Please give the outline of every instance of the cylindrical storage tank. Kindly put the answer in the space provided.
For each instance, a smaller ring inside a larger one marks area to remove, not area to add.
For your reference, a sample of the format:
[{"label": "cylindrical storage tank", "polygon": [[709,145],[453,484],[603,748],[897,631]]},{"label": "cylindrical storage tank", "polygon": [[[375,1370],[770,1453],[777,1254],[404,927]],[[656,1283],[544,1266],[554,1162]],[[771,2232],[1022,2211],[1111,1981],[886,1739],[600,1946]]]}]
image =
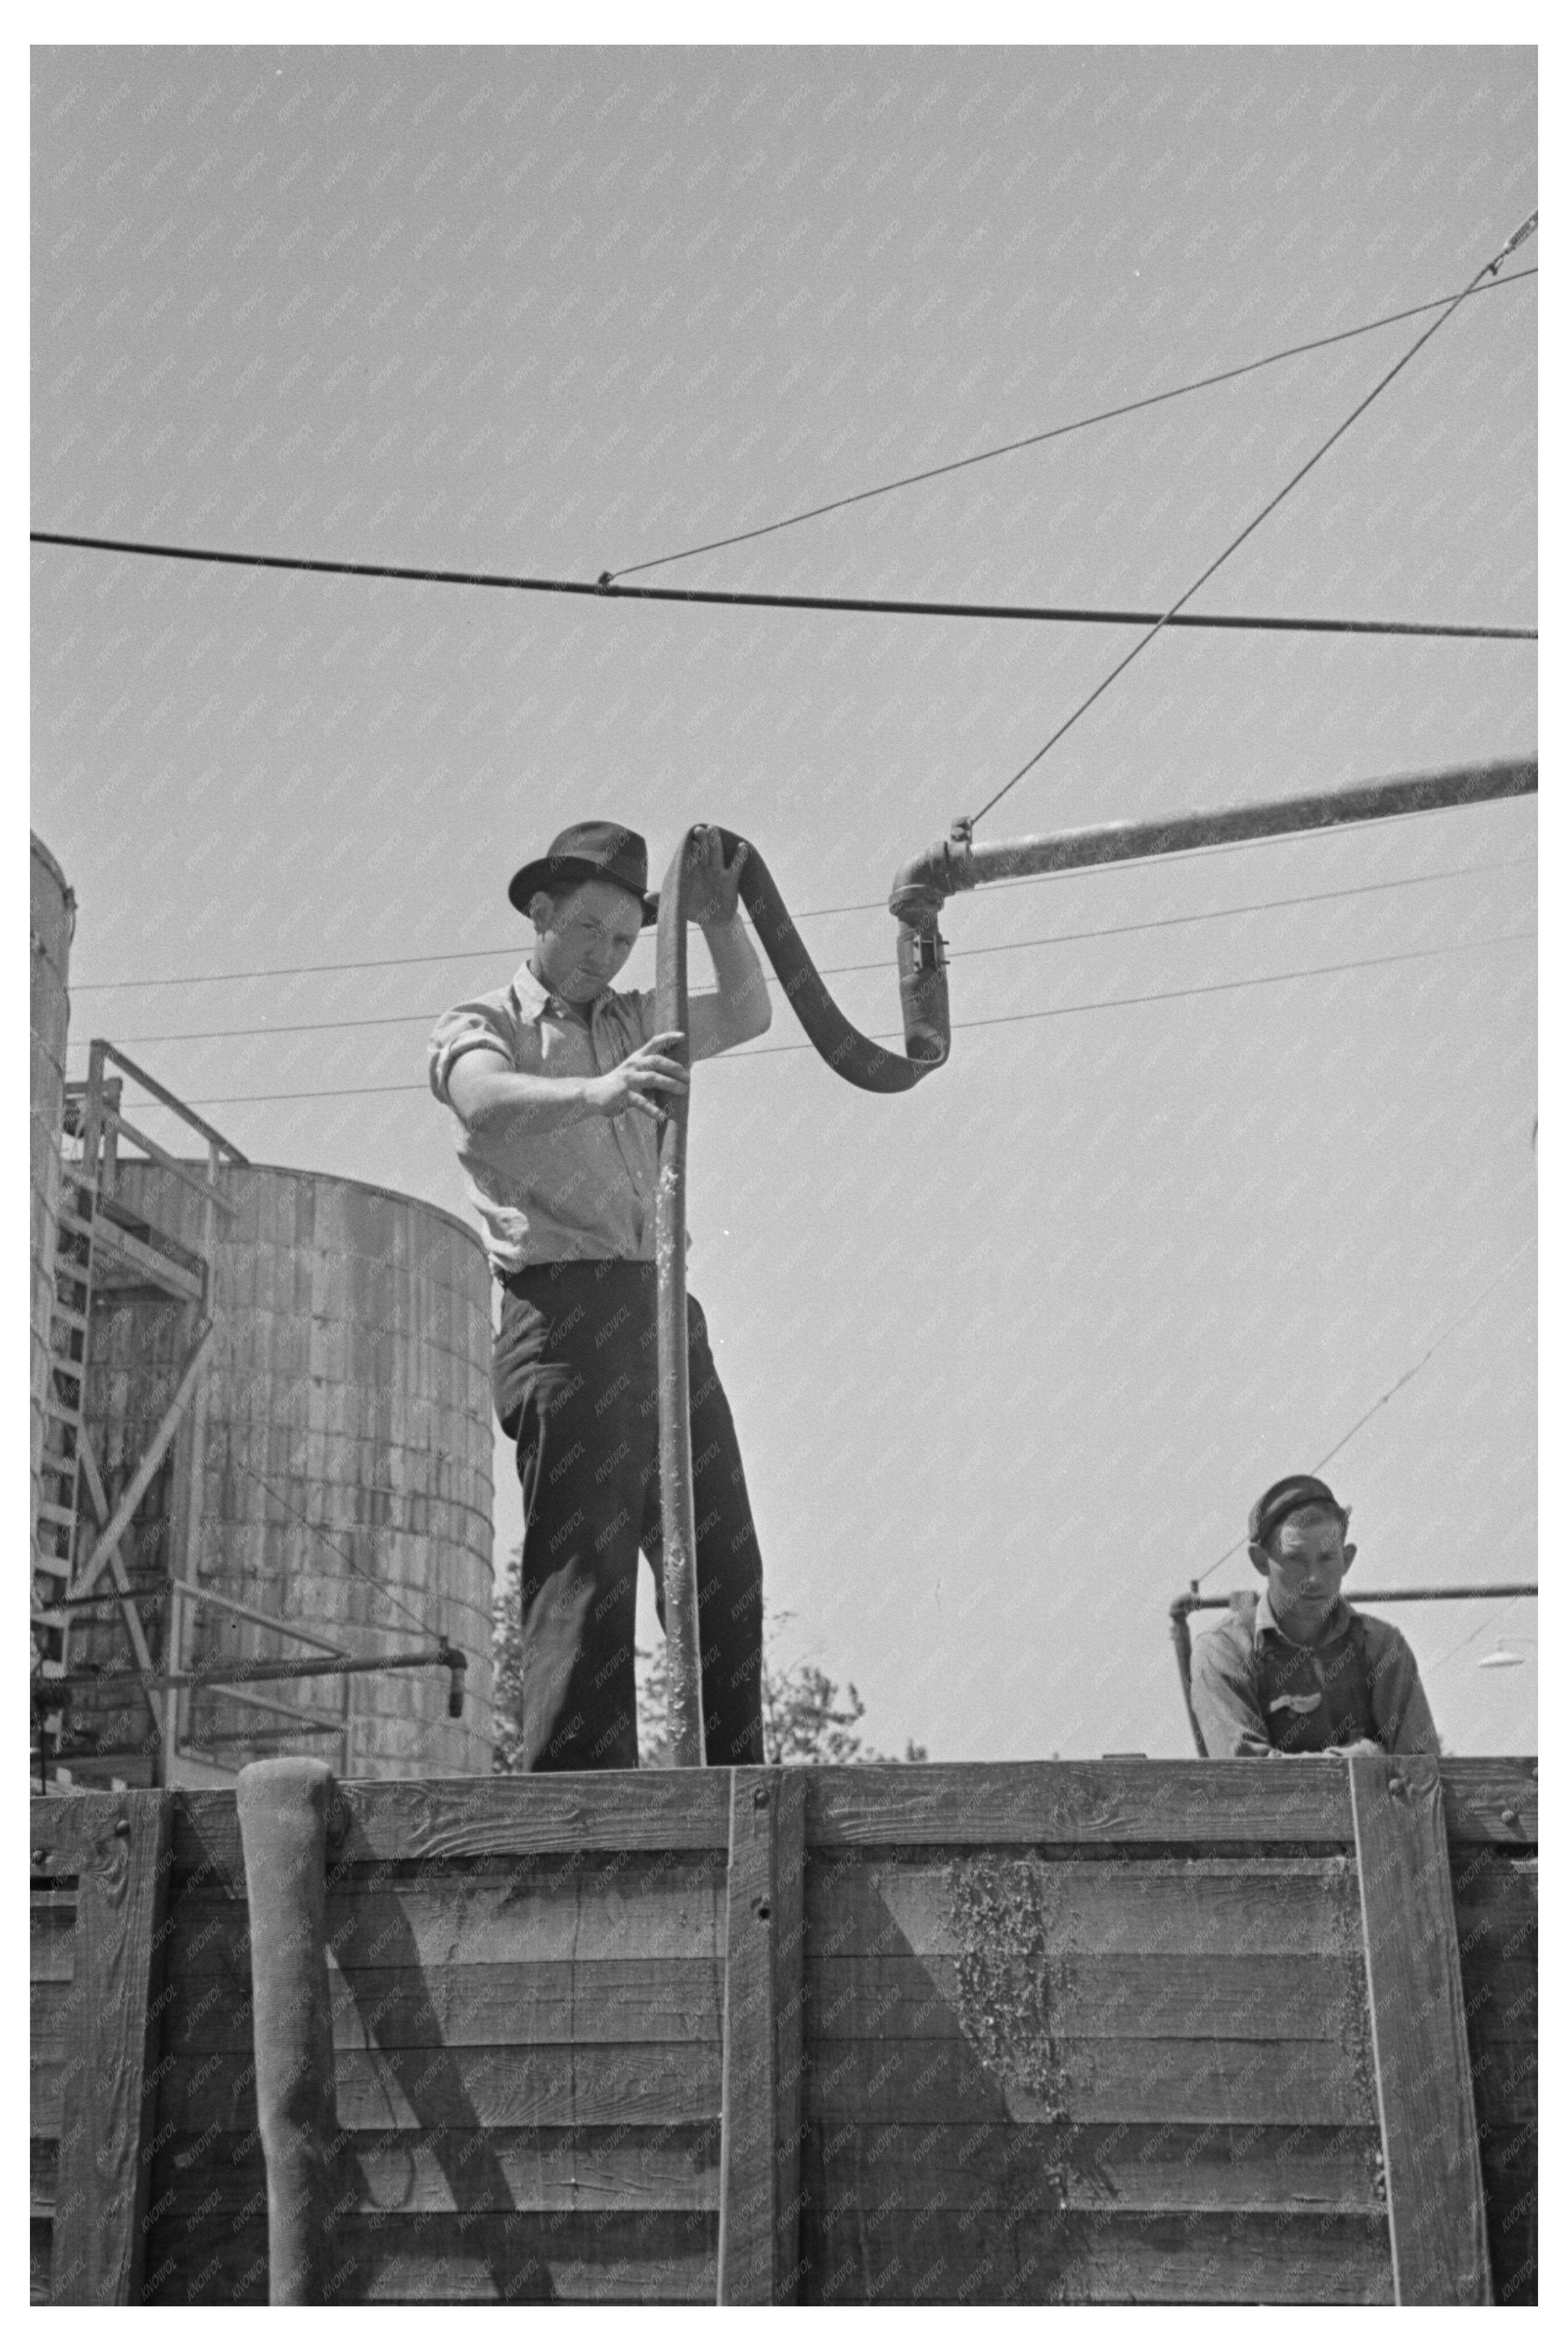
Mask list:
[{"label": "cylindrical storage tank", "polygon": [[[292,1734],[281,1717],[253,1748],[236,1731],[267,1718],[203,1691],[182,1701],[182,1741],[231,1767],[262,1752],[314,1752],[350,1777],[488,1773],[491,1764],[492,1411],[489,1387],[490,1274],[476,1233],[447,1212],[399,1193],[329,1176],[270,1166],[223,1166],[217,1182],[232,1215],[218,1215],[200,1474],[193,1475],[193,1412],[123,1546],[133,1580],[170,1573],[214,1595],[194,1616],[194,1663],[298,1655],[279,1633],[214,1603],[231,1602],[360,1656],[422,1648],[441,1635],[470,1661],[462,1718],[448,1717],[449,1677],[437,1667],[251,1687],[292,1707],[350,1715],[346,1758],[328,1739]],[[200,1327],[199,1311],[145,1290],[97,1295],[89,1342],[87,1421],[112,1502],[157,1425]],[[121,1161],[115,1190],[118,1205],[199,1253],[205,1207],[200,1196],[158,1165]],[[119,1617],[73,1635],[74,1653],[124,1662]]]},{"label": "cylindrical storage tank", "polygon": [[54,1299],[68,1001],[68,991],[69,951],[75,923],[76,900],[57,861],[36,833],[31,835],[30,885],[30,1384],[31,1539],[37,1565],[38,1510],[42,1497],[41,1468],[50,1374],[51,1313]]}]

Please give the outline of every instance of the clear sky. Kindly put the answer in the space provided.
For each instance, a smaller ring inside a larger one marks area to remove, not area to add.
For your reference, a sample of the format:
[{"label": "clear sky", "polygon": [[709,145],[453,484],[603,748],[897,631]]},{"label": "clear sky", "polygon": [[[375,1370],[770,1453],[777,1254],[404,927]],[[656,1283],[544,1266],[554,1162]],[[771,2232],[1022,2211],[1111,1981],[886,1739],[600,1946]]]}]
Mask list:
[{"label": "clear sky", "polygon": [[[33,52],[33,527],[318,557],[591,579],[1458,290],[1535,206],[1535,60],[1529,50],[273,49]],[[952,904],[954,1057],[912,1097],[875,1101],[839,1082],[781,1009],[763,1047],[700,1071],[694,1092],[690,1265],[737,1415],[784,1648],[859,1685],[873,1740],[950,1758],[1186,1751],[1166,1607],[1235,1542],[1263,1485],[1317,1461],[1441,1340],[1332,1463],[1370,1585],[1535,1576],[1535,802],[993,890]],[[107,1034],[215,1118],[251,1158],[331,1170],[465,1208],[448,1117],[423,1089],[424,1034],[444,1003],[506,980],[527,947],[505,881],[568,821],[610,815],[644,832],[660,872],[686,822],[722,821],[757,842],[852,1019],[894,1029],[893,870],[998,789],[1134,642],[1130,630],[663,608],[33,550],[32,817],[78,893],[72,1045]],[[668,584],[1160,607],[1179,594],[1415,339],[1417,319],[649,577]],[[1535,748],[1533,646],[1185,632],[1158,641],[981,826],[981,839],[1294,792]],[[1197,600],[1197,609],[1532,624],[1535,617],[1535,281],[1467,304]],[[1534,1604],[1403,1608],[1448,1742],[1504,1752],[1536,1745]],[[519,1531],[514,1478],[499,1460],[498,1546]],[[1501,1636],[1523,1667],[1476,1669]]]}]

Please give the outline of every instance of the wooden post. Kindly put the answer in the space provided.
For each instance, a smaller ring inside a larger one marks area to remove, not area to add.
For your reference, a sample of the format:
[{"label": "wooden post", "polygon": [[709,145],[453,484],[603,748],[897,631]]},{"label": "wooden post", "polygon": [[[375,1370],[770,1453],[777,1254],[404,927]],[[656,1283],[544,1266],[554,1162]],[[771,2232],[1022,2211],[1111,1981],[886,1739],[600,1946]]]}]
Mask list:
[{"label": "wooden post", "polygon": [[1485,2304],[1492,2300],[1486,2240],[1484,2199],[1465,2022],[1439,1765],[1436,1756],[1353,1756],[1349,1766],[1396,2298],[1408,2304]]},{"label": "wooden post", "polygon": [[157,2084],[159,1991],[171,1852],[172,1800],[163,1791],[135,1791],[93,1801],[77,1814],[85,1832],[77,1861],[78,1885],[72,2011],[78,2023],[78,2061],[68,2073],[64,2093],[51,2301],[56,2303],[126,2304],[141,2301],[149,2169]]},{"label": "wooden post", "polygon": [[325,1859],[334,1782],[325,1765],[310,1758],[283,1758],[248,1764],[237,1774],[236,1793],[250,1927],[256,2106],[267,2174],[270,2304],[319,2305],[329,2298],[331,2147],[337,2136],[334,2050],[325,1934]]},{"label": "wooden post", "polygon": [[739,1767],[732,1774],[727,1944],[717,2302],[721,2304],[792,2303],[798,2299],[802,2046],[803,1959],[804,1772]]}]

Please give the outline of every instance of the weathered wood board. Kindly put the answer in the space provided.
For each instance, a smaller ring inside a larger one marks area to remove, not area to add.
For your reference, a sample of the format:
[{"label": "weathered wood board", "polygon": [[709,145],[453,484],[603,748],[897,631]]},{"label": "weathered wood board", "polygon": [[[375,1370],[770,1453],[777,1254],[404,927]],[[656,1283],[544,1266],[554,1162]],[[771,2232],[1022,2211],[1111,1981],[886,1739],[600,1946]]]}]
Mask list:
[{"label": "weathered wood board", "polygon": [[[335,2301],[416,2302],[1388,2303],[1396,2292],[1363,1907],[1369,1870],[1399,1883],[1403,1813],[1361,1829],[1346,1768],[1318,1761],[1290,1771],[1235,1765],[990,1766],[350,1785],[328,1868],[327,1915],[340,2137]],[[223,2305],[267,2298],[266,2176],[256,2123],[248,1921],[233,1797],[203,1791],[175,1797],[145,2119],[145,2301]],[[1404,2064],[1438,2013],[1467,2041],[1494,2299],[1535,2297],[1535,1803],[1529,1766],[1493,1759],[1442,1767],[1441,1805],[1422,1815],[1427,1892],[1445,1845],[1453,1923],[1438,1899],[1421,1963],[1455,1998],[1427,1996]],[[78,1881],[102,1831],[100,1800],[35,1803],[32,1937],[34,2299],[50,2296],[63,2116],[81,2064]],[[1398,2028],[1399,1941],[1384,1928],[1384,2036]]]}]

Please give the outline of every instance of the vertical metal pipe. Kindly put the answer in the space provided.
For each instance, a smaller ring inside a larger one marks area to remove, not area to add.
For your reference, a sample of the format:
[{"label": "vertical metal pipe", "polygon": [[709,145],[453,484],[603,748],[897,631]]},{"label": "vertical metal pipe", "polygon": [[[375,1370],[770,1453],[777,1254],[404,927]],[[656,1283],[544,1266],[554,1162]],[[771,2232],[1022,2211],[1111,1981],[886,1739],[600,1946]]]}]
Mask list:
[{"label": "vertical metal pipe", "polygon": [[1192,1648],[1188,1618],[1193,1607],[1202,1604],[1197,1598],[1196,1585],[1189,1593],[1179,1595],[1170,1604],[1169,1619],[1170,1635],[1175,1648],[1185,1708],[1198,1755],[1207,1759],[1207,1750],[1193,1708],[1191,1697],[1191,1667]]},{"label": "vertical metal pipe", "polygon": [[[662,1545],[671,1742],[676,1766],[697,1767],[705,1762],[690,1416],[685,1270],[685,1178],[688,1095],[672,1094],[660,1134],[655,1228]],[[686,938],[686,858],[694,830],[682,835],[662,888],[656,942],[656,1030],[680,1034],[670,1056],[690,1067]]]},{"label": "vertical metal pipe", "polygon": [[238,1773],[236,1794],[249,1909],[256,2105],[267,2173],[270,2304],[319,2305],[329,2299],[331,2149],[337,2137],[333,2043],[326,1955],[325,1868],[329,1817],[335,1788],[329,1770],[317,1759],[292,1757],[250,1763]]}]

